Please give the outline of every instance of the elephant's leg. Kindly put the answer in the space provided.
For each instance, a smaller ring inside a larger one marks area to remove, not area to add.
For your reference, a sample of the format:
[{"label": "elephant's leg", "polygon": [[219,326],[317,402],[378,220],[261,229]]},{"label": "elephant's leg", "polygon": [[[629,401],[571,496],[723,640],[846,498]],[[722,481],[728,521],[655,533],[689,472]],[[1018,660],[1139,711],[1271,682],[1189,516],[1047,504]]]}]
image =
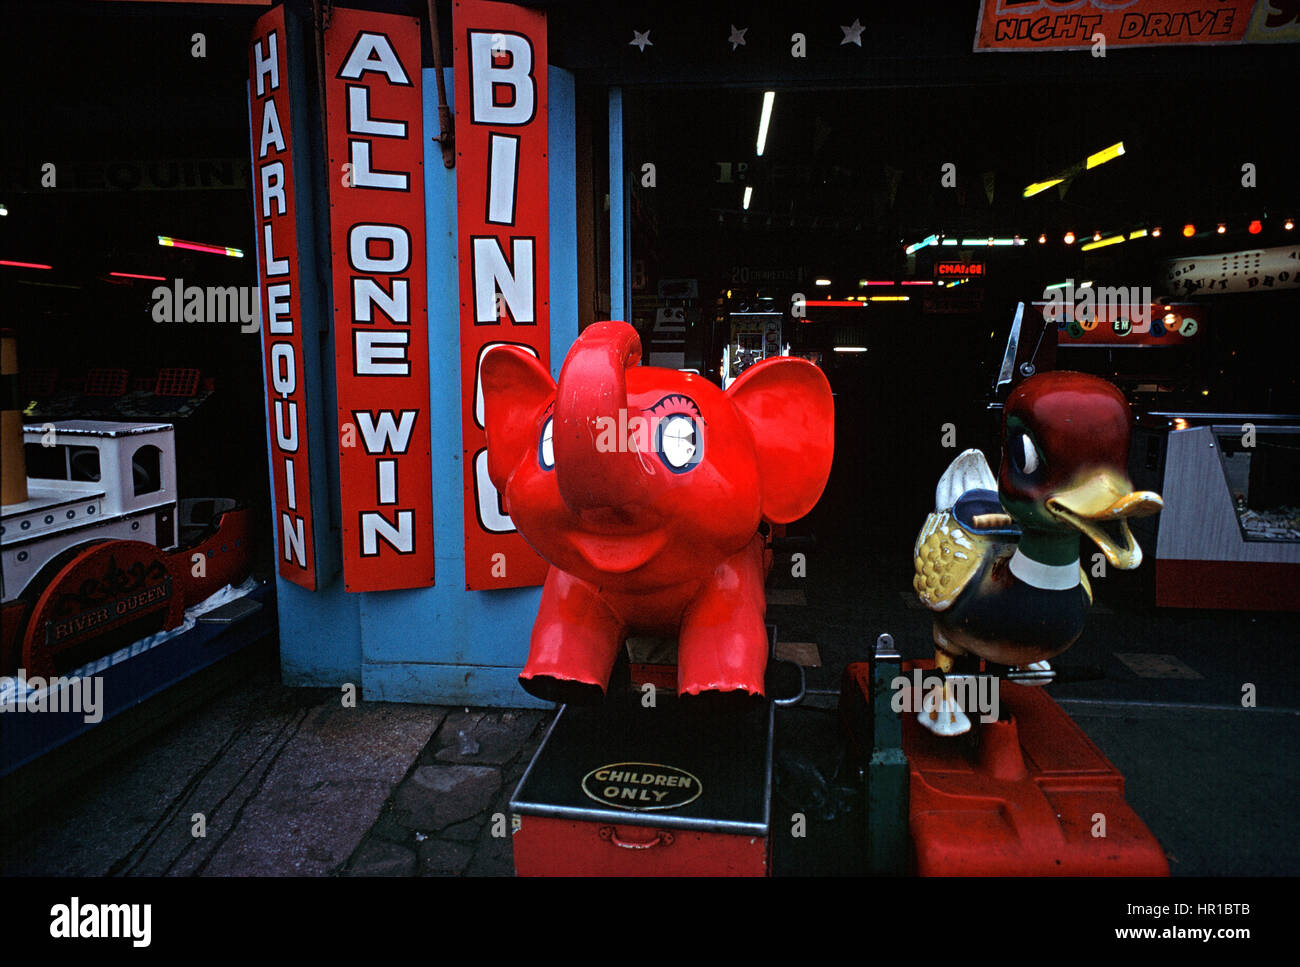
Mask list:
[{"label": "elephant's leg", "polygon": [[548,701],[582,704],[597,703],[602,700],[618,650],[625,636],[622,622],[590,584],[552,567],[545,582],[537,619],[532,631],[528,661],[519,677],[522,687],[531,694]]},{"label": "elephant's leg", "polygon": [[711,579],[686,609],[680,631],[678,655],[678,690],[680,695],[693,695],[713,691],[724,692],[739,691],[762,696],[769,644],[764,618],[765,606],[762,540],[757,537],[746,548],[719,566]]}]

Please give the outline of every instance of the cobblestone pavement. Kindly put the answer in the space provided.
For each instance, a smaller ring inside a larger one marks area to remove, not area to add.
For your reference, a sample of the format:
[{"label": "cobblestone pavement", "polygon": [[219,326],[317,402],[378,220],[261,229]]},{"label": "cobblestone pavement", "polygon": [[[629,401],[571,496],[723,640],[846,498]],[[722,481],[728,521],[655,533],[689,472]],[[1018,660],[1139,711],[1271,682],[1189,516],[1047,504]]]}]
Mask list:
[{"label": "cobblestone pavement", "polygon": [[384,805],[377,822],[351,856],[344,872],[351,876],[468,875],[514,875],[507,802],[543,736],[552,714],[534,710],[456,710],[446,713],[440,727]]}]

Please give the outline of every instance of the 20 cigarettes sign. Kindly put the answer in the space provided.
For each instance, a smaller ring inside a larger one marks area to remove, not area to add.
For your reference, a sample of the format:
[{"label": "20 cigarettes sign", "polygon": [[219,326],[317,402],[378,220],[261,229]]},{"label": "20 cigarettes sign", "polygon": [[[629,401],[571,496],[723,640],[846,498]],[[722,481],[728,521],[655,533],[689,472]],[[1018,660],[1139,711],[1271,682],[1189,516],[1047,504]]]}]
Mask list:
[{"label": "20 cigarettes sign", "polygon": [[325,39],[327,142],[330,164],[330,210],[344,574],[347,591],[363,591],[430,586],[435,581],[430,448],[427,297],[419,21],[414,18],[335,8]]}]

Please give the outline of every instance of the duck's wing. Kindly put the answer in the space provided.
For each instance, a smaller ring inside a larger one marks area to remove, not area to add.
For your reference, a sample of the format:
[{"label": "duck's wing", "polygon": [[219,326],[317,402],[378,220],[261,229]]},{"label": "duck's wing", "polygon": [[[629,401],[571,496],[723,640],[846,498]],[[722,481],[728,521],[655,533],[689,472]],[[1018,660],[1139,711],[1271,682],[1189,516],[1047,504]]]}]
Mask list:
[{"label": "duck's wing", "polygon": [[997,482],[982,451],[973,448],[964,451],[956,457],[942,475],[936,487],[935,502],[936,511],[950,510],[964,493],[974,490],[997,491]]},{"label": "duck's wing", "polygon": [[993,549],[990,542],[969,533],[947,509],[930,513],[918,537],[914,550],[914,588],[921,601],[932,611],[942,611],[950,607],[980,570],[985,555]]}]

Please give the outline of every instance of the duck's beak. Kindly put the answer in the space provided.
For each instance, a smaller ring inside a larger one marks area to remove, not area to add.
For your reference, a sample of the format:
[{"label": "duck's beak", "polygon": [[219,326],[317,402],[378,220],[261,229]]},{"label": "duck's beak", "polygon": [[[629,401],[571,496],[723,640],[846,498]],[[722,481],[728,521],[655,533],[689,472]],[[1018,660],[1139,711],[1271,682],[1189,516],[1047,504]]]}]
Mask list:
[{"label": "duck's beak", "polygon": [[1134,491],[1130,482],[1121,474],[1107,468],[1087,473],[1075,486],[1051,495],[1045,502],[1046,509],[1056,518],[1079,530],[1097,544],[1113,567],[1126,570],[1138,567],[1142,560],[1141,548],[1135,543],[1126,518],[1148,516],[1159,512],[1163,505],[1159,495],[1149,491]]}]

